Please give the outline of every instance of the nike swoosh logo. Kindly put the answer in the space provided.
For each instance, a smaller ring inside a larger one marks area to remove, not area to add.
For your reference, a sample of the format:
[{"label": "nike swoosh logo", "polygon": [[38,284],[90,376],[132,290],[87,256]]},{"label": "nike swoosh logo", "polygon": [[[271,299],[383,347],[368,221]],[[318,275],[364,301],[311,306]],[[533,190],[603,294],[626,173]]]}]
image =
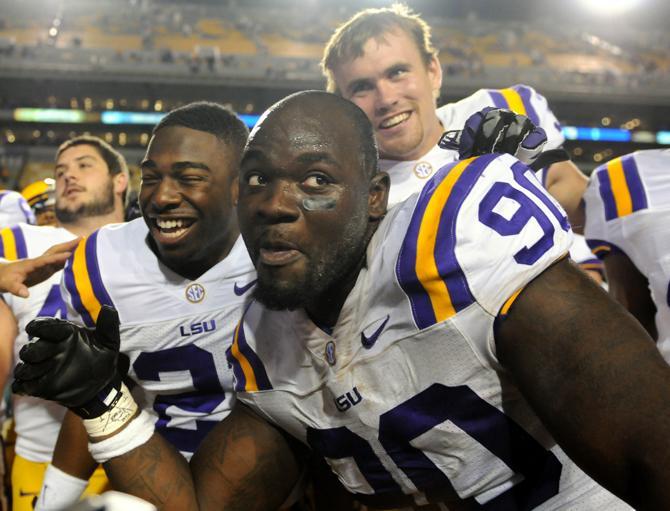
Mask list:
[{"label": "nike swoosh logo", "polygon": [[369,349],[375,344],[377,340],[390,318],[388,314],[385,319],[381,324],[370,336],[366,336],[364,332],[361,332],[361,342],[364,348]]},{"label": "nike swoosh logo", "polygon": [[236,282],[234,285],[234,292],[237,296],[241,296],[244,294],[256,284],[257,280],[254,280],[240,287]]}]

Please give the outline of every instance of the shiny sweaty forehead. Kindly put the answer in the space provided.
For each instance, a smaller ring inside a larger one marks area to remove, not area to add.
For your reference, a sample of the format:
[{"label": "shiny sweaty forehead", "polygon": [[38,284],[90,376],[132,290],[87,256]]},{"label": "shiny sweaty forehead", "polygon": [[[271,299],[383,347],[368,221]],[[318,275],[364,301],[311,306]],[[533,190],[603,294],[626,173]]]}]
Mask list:
[{"label": "shiny sweaty forehead", "polygon": [[250,134],[247,151],[255,151],[279,147],[296,151],[313,151],[344,155],[358,154],[360,145],[359,128],[352,113],[352,104],[332,94],[320,92],[315,94],[304,93],[291,96],[275,105],[268,111]]}]

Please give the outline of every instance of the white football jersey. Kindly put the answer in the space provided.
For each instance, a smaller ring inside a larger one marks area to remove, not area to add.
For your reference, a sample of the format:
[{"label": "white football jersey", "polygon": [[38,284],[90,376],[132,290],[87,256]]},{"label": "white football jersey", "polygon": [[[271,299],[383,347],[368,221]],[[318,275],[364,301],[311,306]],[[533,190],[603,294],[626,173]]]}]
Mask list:
[{"label": "white football jersey", "polygon": [[586,208],[585,236],[593,252],[601,258],[615,252],[623,252],[648,280],[651,296],[657,308],[656,323],[658,334],[658,346],[666,360],[670,359],[670,150],[646,150],[636,152],[613,160],[597,168],[591,176],[589,185],[584,197]]},{"label": "white football jersey", "polygon": [[444,166],[425,186],[422,193],[391,209],[368,245],[367,261],[330,334],[311,322],[304,311],[271,311],[254,301],[246,312],[229,353],[239,399],[322,455],[345,487],[362,499],[375,495],[398,507],[434,501],[439,490],[452,489],[462,501],[492,509],[628,509],[624,504],[593,482],[560,449],[497,361],[493,327],[497,317],[505,314],[519,290],[567,252],[572,238],[564,213],[526,167],[509,155],[487,155]]},{"label": "white football jersey", "polygon": [[[25,459],[36,462],[50,462],[65,411],[65,408],[53,402],[29,396],[12,395],[16,435],[16,452]],[[17,320],[18,334],[14,344],[14,357],[17,362],[20,349],[29,341],[24,327],[33,319],[39,316],[47,316],[66,319],[66,309],[60,290],[61,270],[45,281],[30,288],[28,298],[22,298],[6,293],[2,295]],[[8,261],[39,256],[52,246],[72,239],[76,236],[63,228],[20,224],[0,230],[0,256]]]},{"label": "white football jersey", "polygon": [[[436,113],[445,131],[454,130],[462,130],[466,121],[470,116],[486,107],[505,108],[526,116],[537,126],[541,127],[546,131],[548,139],[545,150],[559,148],[564,141],[560,126],[555,116],[549,108],[546,99],[529,86],[516,85],[505,89],[481,89],[470,96],[457,102],[444,105],[437,109]],[[459,160],[458,151],[441,149],[437,144],[425,156],[413,161],[380,160],[380,169],[388,173],[392,184],[389,196],[389,207],[401,202],[413,194],[420,192],[427,181],[444,165]]]},{"label": "white football jersey", "polygon": [[78,246],[63,272],[62,288],[71,319],[90,327],[94,326],[102,305],[112,305],[118,312],[120,320],[121,351],[130,358],[129,376],[138,386],[132,391],[139,405],[155,415],[157,430],[187,457],[191,456],[208,431],[228,414],[234,401],[231,371],[228,366],[225,353],[231,342],[233,331],[241,316],[243,306],[255,281],[255,271],[240,236],[228,256],[194,281],[179,276],[161,263],[147,244],[148,229],[143,219],[139,218],[128,223],[106,226],[90,236]]},{"label": "white football jersey", "polygon": [[35,224],[35,215],[24,197],[18,192],[10,190],[0,190],[0,228],[9,227],[19,223]]}]

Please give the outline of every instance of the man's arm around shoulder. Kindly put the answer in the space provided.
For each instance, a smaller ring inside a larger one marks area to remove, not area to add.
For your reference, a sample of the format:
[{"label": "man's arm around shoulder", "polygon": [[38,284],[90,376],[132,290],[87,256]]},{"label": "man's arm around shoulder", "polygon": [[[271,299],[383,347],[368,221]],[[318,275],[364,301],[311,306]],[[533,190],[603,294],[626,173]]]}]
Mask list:
[{"label": "man's arm around shoulder", "polygon": [[527,286],[517,299],[497,333],[496,346],[499,359],[510,372],[526,399],[567,454],[598,482],[638,509],[670,509],[670,368],[646,332],[633,317],[564,259],[548,269]]}]

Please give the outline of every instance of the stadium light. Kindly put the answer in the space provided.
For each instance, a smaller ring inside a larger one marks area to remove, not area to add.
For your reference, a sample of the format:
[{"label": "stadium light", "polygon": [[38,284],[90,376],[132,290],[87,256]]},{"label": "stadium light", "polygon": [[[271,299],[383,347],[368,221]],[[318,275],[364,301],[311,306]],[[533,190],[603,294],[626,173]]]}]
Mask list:
[{"label": "stadium light", "polygon": [[583,6],[595,14],[605,16],[613,16],[622,14],[631,10],[640,4],[640,0],[610,0],[606,1],[600,0],[580,0]]}]

